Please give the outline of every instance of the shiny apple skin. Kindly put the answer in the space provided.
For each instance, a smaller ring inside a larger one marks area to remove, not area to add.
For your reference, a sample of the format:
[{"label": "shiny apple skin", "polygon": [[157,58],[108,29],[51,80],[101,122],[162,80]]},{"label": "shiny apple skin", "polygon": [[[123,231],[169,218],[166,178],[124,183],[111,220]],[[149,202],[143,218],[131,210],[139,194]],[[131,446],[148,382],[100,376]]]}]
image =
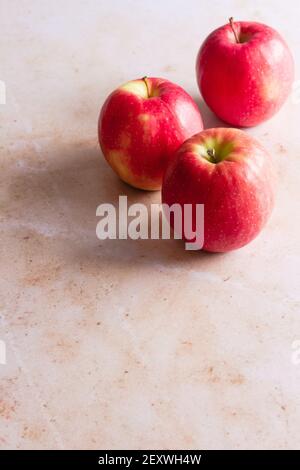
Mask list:
[{"label": "shiny apple skin", "polygon": [[[227,128],[217,128],[203,131],[185,142],[180,148],[165,173],[162,189],[162,202],[171,205],[177,202],[183,208],[183,204],[204,204],[204,250],[214,252],[225,252],[237,249],[247,244],[259,234],[270,216],[274,202],[274,190],[276,179],[271,157],[261,145],[249,135],[242,130]],[[199,150],[204,145],[211,147],[210,142],[217,142],[228,145],[232,147],[226,159],[218,163],[212,163],[199,154]],[[195,220],[193,219],[193,229],[195,229]]]},{"label": "shiny apple skin", "polygon": [[212,32],[204,42],[198,53],[196,64],[196,72],[198,85],[203,98],[212,111],[220,118],[231,125],[243,127],[254,126],[272,117],[281,107],[290,93],[294,77],[294,62],[288,46],[278,32],[266,25],[255,22],[234,22],[233,25],[239,36],[248,41],[241,43],[237,43],[229,23]]},{"label": "shiny apple skin", "polygon": [[185,140],[203,129],[203,121],[199,110],[193,99],[179,86],[167,80],[160,78],[147,78],[147,83],[142,79],[131,81],[112,92],[105,102],[100,113],[98,129],[100,146],[107,161],[122,180],[137,188],[148,190],[156,190],[161,188],[162,180],[165,169],[177,149]]}]

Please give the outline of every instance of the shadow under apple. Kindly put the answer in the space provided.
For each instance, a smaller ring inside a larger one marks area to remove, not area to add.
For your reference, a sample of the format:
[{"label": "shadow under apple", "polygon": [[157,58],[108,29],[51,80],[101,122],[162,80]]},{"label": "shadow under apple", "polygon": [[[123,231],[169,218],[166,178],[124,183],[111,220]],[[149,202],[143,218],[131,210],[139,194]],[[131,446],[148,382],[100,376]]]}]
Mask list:
[{"label": "shadow under apple", "polygon": [[203,119],[204,129],[220,127],[224,127],[228,128],[233,126],[227,123],[226,123],[220,119],[213,113],[199,94],[195,96],[192,96],[197,105],[200,110]]},{"label": "shadow under apple", "polygon": [[[22,195],[22,213],[16,213],[17,219],[24,214],[24,236],[30,236],[31,231],[50,231],[52,242],[55,237],[66,247],[63,261],[71,264],[92,265],[96,268],[103,263],[115,264],[120,267],[124,265],[168,265],[168,268],[174,267],[179,263],[185,265],[188,269],[201,263],[210,264],[214,255],[200,251],[186,251],[183,242],[179,240],[125,239],[99,240],[96,235],[96,227],[99,219],[96,215],[96,208],[103,203],[112,203],[118,212],[119,195],[128,196],[128,205],[139,202],[149,207],[151,203],[160,203],[160,192],[149,192],[137,190],[120,181],[108,165],[101,154],[97,142],[86,141],[59,145],[53,142],[42,148],[39,158],[46,162],[43,167],[36,171],[37,158],[30,156],[30,167],[25,171],[18,171],[11,176],[11,187],[18,187],[18,193]],[[55,244],[51,243],[51,248],[55,250]]]}]

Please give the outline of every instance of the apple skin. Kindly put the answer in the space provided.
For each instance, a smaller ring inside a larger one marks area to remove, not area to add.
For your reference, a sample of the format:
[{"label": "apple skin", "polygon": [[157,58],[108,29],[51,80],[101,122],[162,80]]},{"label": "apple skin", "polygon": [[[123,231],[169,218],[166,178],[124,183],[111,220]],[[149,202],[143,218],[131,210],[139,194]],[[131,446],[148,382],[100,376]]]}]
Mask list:
[{"label": "apple skin", "polygon": [[294,77],[294,62],[287,45],[278,32],[266,25],[255,22],[233,22],[233,26],[241,43],[236,42],[235,36],[230,24],[225,25],[215,30],[207,37],[199,51],[196,63],[196,72],[198,85],[203,98],[207,104],[216,115],[224,121],[234,126],[247,127],[254,126],[270,118],[280,109],[290,92]]},{"label": "apple skin", "polygon": [[[194,209],[196,204],[204,204],[204,250],[214,252],[225,252],[239,248],[247,244],[258,235],[270,216],[274,202],[275,172],[270,156],[260,144],[244,131],[231,128],[216,128],[206,130],[194,136],[185,142],[176,153],[175,157],[167,168],[164,178],[162,189],[162,202],[170,206],[175,203],[180,204],[182,208],[184,204],[193,204],[193,215],[192,219],[193,231],[196,227]],[[220,160],[216,163],[209,161],[207,150],[214,148],[216,152],[216,158]],[[170,223],[173,228],[174,222],[171,216]],[[184,216],[181,221],[184,225]]]},{"label": "apple skin", "polygon": [[168,163],[178,148],[185,140],[203,129],[203,122],[199,109],[191,97],[179,86],[167,80],[160,78],[146,78],[134,80],[125,84],[110,94],[103,106],[99,118],[98,129],[99,141],[103,154],[110,165],[122,180],[136,188],[148,190],[156,190],[161,188],[163,174]]}]

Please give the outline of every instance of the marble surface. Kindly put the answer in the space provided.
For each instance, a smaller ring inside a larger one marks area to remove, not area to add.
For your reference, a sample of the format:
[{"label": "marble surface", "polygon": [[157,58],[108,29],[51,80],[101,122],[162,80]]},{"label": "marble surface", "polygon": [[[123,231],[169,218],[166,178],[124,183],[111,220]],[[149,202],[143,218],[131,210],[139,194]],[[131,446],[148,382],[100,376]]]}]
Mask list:
[{"label": "marble surface", "polygon": [[265,22],[280,30],[292,49],[296,63],[296,78],[300,76],[299,1],[207,1],[151,0],[73,1],[1,0],[0,5],[0,78],[6,84],[6,104],[0,104],[0,219],[1,241],[0,312],[0,339],[6,346],[6,364],[0,364],[0,444],[3,449],[87,448],[94,449],[179,449],[300,448],[300,366],[293,353],[300,336],[299,306],[300,302],[299,133],[300,100],[295,91],[279,114],[267,123],[247,131],[259,139],[273,155],[278,169],[279,179],[276,208],[266,229],[254,242],[239,251],[224,255],[186,252],[179,241],[99,241],[96,237],[96,207],[103,202],[116,202],[120,194],[128,195],[130,202],[159,202],[159,193],[140,192],[120,183],[105,162],[98,147],[96,132],[99,109],[107,94],[122,82],[145,75],[163,76],[180,84],[198,101],[207,127],[222,125],[200,100],[194,74],[195,55],[201,42],[212,29],[226,22],[229,16]]}]

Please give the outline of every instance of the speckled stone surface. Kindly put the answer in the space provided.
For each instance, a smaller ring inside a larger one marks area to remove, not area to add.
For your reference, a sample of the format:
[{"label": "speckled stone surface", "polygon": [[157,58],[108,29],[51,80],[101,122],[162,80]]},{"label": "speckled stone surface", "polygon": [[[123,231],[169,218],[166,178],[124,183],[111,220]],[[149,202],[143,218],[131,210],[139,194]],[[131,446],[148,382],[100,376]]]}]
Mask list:
[{"label": "speckled stone surface", "polygon": [[116,202],[120,194],[128,195],[130,202],[159,202],[161,195],[131,189],[119,181],[105,162],[98,147],[96,131],[99,109],[107,94],[122,82],[145,75],[164,76],[186,88],[201,107],[206,127],[222,125],[200,101],[194,73],[195,56],[202,41],[212,29],[226,22],[228,16],[265,22],[278,29],[291,46],[296,62],[296,78],[300,78],[299,62],[300,56],[299,1],[263,1],[148,1],[33,1],[2,0],[0,4],[0,79],[6,83],[6,104],[0,104],[0,270],[0,340],[6,344],[6,364],[0,364],[0,446],[4,449],[86,448],[95,449],[127,449],[300,448],[300,366],[293,361],[293,342],[300,339],[300,248],[299,192],[300,164],[300,101],[294,92],[280,113],[269,122],[247,131],[260,140],[275,158],[279,176],[276,208],[266,229],[254,242],[239,251],[224,255],[186,252],[179,241],[122,240],[100,241],[96,238],[96,207],[103,202]]}]

